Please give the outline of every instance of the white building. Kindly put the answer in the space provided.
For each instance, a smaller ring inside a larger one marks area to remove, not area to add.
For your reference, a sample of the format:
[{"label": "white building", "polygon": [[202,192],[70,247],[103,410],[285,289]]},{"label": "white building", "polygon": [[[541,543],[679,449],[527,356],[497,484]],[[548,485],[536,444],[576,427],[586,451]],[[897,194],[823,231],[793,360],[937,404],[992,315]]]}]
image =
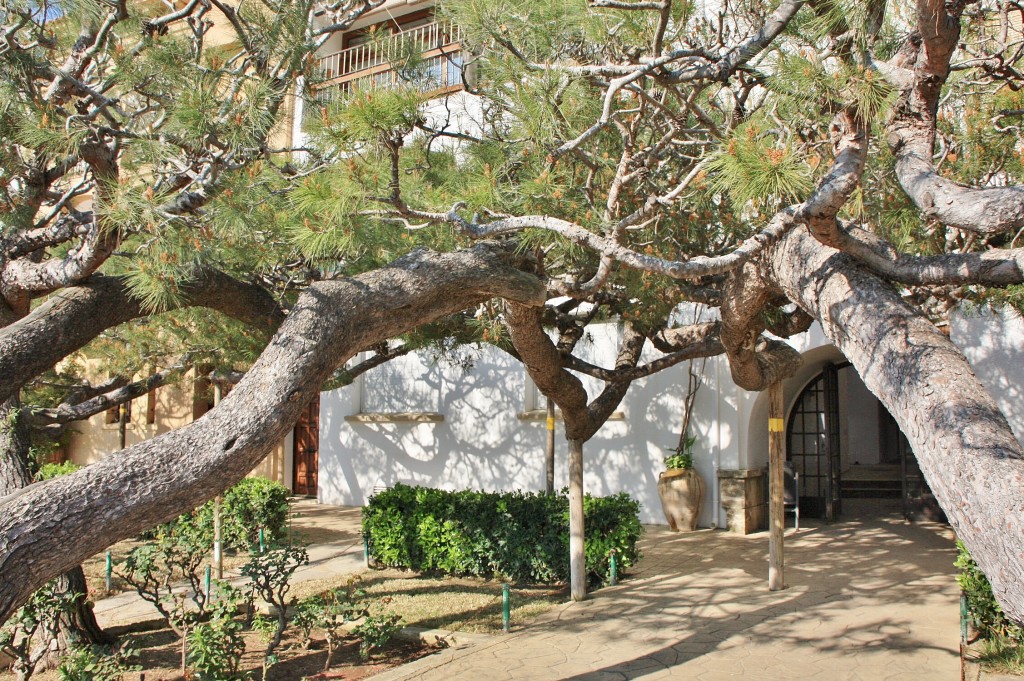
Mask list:
[{"label": "white building", "polygon": [[[401,358],[368,372],[349,387],[321,395],[318,499],[324,503],[362,505],[375,490],[399,482],[451,489],[542,490],[545,486],[543,405],[523,366],[499,350],[480,348],[471,371],[432,360],[425,352]],[[839,502],[833,513],[841,518],[843,499],[908,496],[913,504],[921,495],[916,465],[896,424],[817,326],[790,341],[806,359],[798,374],[784,382],[788,458],[802,474],[801,502],[806,515],[825,515],[834,488]],[[752,531],[764,522],[763,477],[768,455],[767,394],[746,392],[732,383],[724,356],[708,359],[694,409],[695,466],[708,485],[699,525]],[[678,440],[687,370],[683,364],[632,384],[617,413],[584,448],[586,492],[599,495],[625,491],[642,503],[642,521],[663,524],[656,484],[666,452]],[[1019,386],[1024,384],[1024,366],[1011,360],[1024,346],[1024,323],[1016,314],[956,317],[952,338],[961,345],[1019,434],[1024,433],[1024,415]],[[606,323],[591,331],[583,349],[586,358],[609,367],[614,356],[619,329]],[[566,485],[565,440],[560,436],[556,468],[556,488]],[[835,399],[834,417],[828,418],[832,393]],[[829,440],[835,453],[830,465]]]}]

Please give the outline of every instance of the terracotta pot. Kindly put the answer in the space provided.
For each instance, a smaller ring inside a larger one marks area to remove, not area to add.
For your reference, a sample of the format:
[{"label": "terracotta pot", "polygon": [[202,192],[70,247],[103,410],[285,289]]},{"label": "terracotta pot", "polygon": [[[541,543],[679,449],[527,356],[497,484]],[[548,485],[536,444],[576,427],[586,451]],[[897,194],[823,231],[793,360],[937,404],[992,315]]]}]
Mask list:
[{"label": "terracotta pot", "polygon": [[674,531],[691,531],[696,529],[697,520],[703,501],[705,484],[698,473],[692,469],[669,469],[659,476],[658,489],[664,513],[670,527]]}]

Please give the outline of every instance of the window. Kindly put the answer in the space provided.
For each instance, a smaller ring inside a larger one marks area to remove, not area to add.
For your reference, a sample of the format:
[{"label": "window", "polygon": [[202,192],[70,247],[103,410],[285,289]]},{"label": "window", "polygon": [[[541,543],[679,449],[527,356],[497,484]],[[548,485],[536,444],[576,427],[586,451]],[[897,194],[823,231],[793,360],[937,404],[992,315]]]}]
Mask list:
[{"label": "window", "polygon": [[116,405],[105,411],[105,424],[111,425],[120,423],[123,415],[124,423],[131,423],[131,400],[120,405]]}]

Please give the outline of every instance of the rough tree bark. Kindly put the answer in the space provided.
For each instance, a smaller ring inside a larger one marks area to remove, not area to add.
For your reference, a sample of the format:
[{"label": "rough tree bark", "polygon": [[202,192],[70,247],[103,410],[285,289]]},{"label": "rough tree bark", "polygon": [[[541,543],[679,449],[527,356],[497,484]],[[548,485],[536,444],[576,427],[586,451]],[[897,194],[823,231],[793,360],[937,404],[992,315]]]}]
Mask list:
[{"label": "rough tree bark", "polygon": [[825,333],[855,367],[865,383],[891,413],[910,442],[930,487],[956,530],[990,580],[1004,610],[1017,621],[1024,618],[1024,453],[999,409],[974,374],[963,354],[929,321],[903,301],[897,290],[847,256],[816,241],[803,226],[786,235],[762,257],[764,275],[821,324]]},{"label": "rough tree bark", "polygon": [[5,620],[32,592],[51,578],[115,542],[187,511],[239,480],[263,458],[292,425],[303,408],[335,368],[357,352],[382,339],[393,337],[419,325],[499,295],[526,305],[544,305],[545,287],[541,280],[514,267],[518,258],[499,245],[481,244],[470,250],[445,255],[419,250],[379,270],[349,279],[318,282],[304,292],[270,344],[235,389],[215,408],[190,425],[136,445],[74,473],[34,485],[0,500],[0,574],[24,576],[0,581],[0,621]]},{"label": "rough tree bark", "polygon": [[[84,573],[80,565],[75,565],[56,578],[55,591],[78,594],[79,598],[68,612],[62,615],[58,624],[56,640],[44,639],[37,644],[49,652],[39,658],[34,671],[50,668],[68,648],[71,642],[68,637],[72,634],[87,643],[100,644],[114,643],[113,637],[103,631],[96,620],[91,604],[88,600],[88,591]],[[4,424],[0,432],[0,494],[8,495],[26,487],[32,482],[27,464],[29,455],[30,436],[22,418],[17,417],[20,407],[17,398],[9,398],[0,409],[0,418]]]},{"label": "rough tree bark", "polygon": [[[27,315],[0,328],[0,400],[5,399],[28,381],[34,378],[108,329],[144,315],[146,311],[120,278],[95,275],[88,282],[55,293],[44,303]],[[257,329],[269,331],[275,329],[283,318],[283,313],[272,296],[260,287],[240,281],[216,270],[205,269],[200,271],[189,285],[183,287],[183,305],[195,305],[217,310]]]}]

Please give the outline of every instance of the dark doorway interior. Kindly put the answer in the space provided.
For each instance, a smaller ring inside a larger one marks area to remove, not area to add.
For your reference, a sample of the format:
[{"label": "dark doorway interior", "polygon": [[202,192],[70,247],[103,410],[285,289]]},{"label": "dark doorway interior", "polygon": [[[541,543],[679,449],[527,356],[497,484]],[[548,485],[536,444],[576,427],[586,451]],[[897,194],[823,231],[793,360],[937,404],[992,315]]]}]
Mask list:
[{"label": "dark doorway interior", "polygon": [[939,520],[941,514],[920,471],[913,453],[895,421],[882,404],[868,391],[849,362],[824,365],[820,374],[805,386],[790,412],[787,427],[787,458],[800,474],[800,502],[802,515],[837,521],[844,512],[865,513],[902,512],[909,519],[925,518]]}]

